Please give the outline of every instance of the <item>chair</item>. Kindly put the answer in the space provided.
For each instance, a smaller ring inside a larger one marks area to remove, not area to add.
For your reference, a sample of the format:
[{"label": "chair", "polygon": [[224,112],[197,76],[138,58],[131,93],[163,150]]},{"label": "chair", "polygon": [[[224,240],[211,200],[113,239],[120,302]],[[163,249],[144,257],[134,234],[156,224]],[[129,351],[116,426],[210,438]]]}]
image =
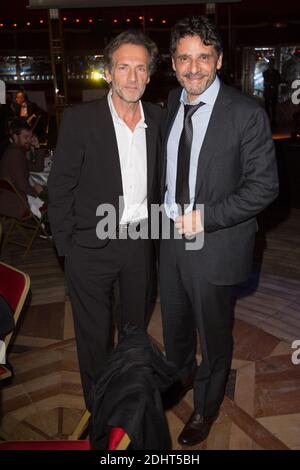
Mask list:
[{"label": "chair", "polygon": [[[128,435],[125,430],[121,428],[116,427],[111,430],[109,438],[108,450],[126,450],[130,443],[130,439]],[[77,441],[81,436],[88,426],[88,422],[90,417],[90,413],[87,409],[83,414],[79,422],[73,432],[69,437],[69,441]]]},{"label": "chair", "polygon": [[[62,440],[60,441],[12,441],[0,442],[0,450],[55,450],[91,450],[90,444],[88,440],[78,440],[74,441],[66,440]],[[113,428],[117,430],[115,441],[116,445],[110,443],[108,450],[125,450],[130,442],[129,438],[125,432],[120,428]],[[120,439],[121,434],[124,434],[124,437]]]},{"label": "chair", "polygon": [[[2,262],[0,262],[0,294],[8,303],[14,313],[15,326],[18,320],[30,287],[30,280],[29,275],[17,269]],[[12,375],[10,369],[0,364],[0,381]],[[11,332],[5,336],[4,341],[6,351],[11,339],[13,332]]]},{"label": "chair", "polygon": [[47,451],[55,450],[53,451],[62,450],[90,450],[90,445],[89,441],[85,440],[79,441],[74,441],[63,440],[59,441],[12,441],[0,442],[0,451],[3,450],[13,451],[14,450],[49,450]]},{"label": "chair", "polygon": [[[6,178],[0,178],[0,190],[2,190],[15,194],[21,205],[24,209],[23,215],[19,218],[17,218],[8,214],[2,214],[2,221],[10,220],[10,225],[7,233],[4,238],[2,248],[8,243],[10,243],[26,248],[22,258],[24,260],[28,254],[34,241],[41,231],[49,241],[51,240],[44,228],[43,220],[47,211],[47,209],[42,210],[42,218],[40,219],[34,215],[31,211],[27,201],[21,194],[10,180]],[[17,232],[20,232],[22,236],[23,240],[15,239],[13,235]]]}]

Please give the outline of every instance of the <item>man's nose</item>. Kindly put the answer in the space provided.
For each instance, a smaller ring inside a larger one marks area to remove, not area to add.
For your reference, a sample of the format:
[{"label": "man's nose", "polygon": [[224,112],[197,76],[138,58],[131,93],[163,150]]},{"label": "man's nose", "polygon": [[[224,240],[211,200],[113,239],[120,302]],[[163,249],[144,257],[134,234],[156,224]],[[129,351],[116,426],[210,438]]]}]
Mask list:
[{"label": "man's nose", "polygon": [[132,68],[129,72],[129,80],[132,81],[136,81],[136,71],[133,69]]},{"label": "man's nose", "polygon": [[190,63],[190,72],[194,74],[198,73],[200,70],[200,62],[196,59],[192,59]]}]

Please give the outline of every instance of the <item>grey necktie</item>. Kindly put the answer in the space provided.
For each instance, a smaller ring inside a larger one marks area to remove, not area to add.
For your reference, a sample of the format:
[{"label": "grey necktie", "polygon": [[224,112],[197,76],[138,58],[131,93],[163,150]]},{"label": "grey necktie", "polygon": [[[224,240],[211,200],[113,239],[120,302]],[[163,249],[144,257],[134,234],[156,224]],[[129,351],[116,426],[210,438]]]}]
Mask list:
[{"label": "grey necktie", "polygon": [[201,102],[196,105],[184,105],[184,123],[179,143],[177,161],[176,190],[175,202],[179,204],[183,213],[185,203],[186,204],[190,204],[189,178],[190,162],[191,151],[193,136],[192,115],[205,103]]}]

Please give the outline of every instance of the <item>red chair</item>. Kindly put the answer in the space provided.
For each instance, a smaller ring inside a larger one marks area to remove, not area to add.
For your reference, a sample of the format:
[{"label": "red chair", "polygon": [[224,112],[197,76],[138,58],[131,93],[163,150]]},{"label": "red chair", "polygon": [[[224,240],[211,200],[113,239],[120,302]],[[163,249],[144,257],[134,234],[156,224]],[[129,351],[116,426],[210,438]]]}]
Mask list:
[{"label": "red chair", "polygon": [[[0,262],[0,294],[8,303],[14,313],[14,320],[16,325],[17,323],[30,287],[30,280],[29,275],[17,269],[2,262]],[[0,380],[8,377],[11,375],[11,371],[3,365],[0,365]],[[5,347],[7,351],[13,332],[11,332],[5,336],[4,341]]]},{"label": "red chair", "polygon": [[0,450],[10,450],[8,451],[17,450],[78,450],[91,450],[89,441],[85,440],[77,441],[73,441],[63,440],[61,441],[12,441],[0,442]]},{"label": "red chair", "polygon": [[[111,429],[109,439],[108,450],[126,450],[130,443],[130,439],[128,435],[124,429],[117,427]],[[86,429],[88,425],[90,414],[87,409],[82,416],[79,422],[73,432],[69,437],[69,441],[77,441],[81,436]]]},{"label": "red chair", "polygon": [[[12,441],[0,442],[0,450],[46,450],[91,450],[90,444],[88,440],[64,440],[60,441]],[[122,428],[113,428],[110,435],[108,451],[117,450],[122,450],[127,449],[130,442],[130,440],[128,436]]]}]

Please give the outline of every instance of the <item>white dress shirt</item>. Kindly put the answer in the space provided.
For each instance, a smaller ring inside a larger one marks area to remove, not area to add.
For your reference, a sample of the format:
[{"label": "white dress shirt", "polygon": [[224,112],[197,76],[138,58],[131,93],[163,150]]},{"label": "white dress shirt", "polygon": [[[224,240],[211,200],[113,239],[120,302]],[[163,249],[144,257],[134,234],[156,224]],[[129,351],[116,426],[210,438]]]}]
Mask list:
[{"label": "white dress shirt", "polygon": [[112,117],[116,135],[120,161],[122,179],[124,203],[124,209],[120,224],[124,224],[139,221],[148,217],[147,199],[147,160],[146,137],[146,130],[147,126],[145,122],[143,108],[141,102],[139,102],[141,117],[133,132],[119,116],[113,104],[112,97],[112,90],[108,95],[108,102]]}]

